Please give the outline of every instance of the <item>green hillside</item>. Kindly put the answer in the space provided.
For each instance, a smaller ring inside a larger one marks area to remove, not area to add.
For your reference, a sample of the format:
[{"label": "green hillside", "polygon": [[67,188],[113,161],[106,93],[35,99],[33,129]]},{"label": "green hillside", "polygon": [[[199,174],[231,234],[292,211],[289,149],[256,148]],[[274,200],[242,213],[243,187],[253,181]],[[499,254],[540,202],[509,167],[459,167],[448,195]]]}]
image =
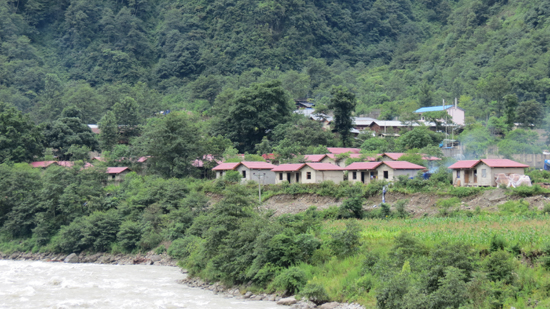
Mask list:
[{"label": "green hillside", "polygon": [[373,109],[382,109],[382,118],[388,119],[405,114],[420,106],[439,105],[443,99],[459,98],[468,115],[482,119],[503,114],[503,95],[516,94],[520,102],[534,100],[545,106],[550,89],[548,43],[550,39],[547,20],[550,13],[550,1],[494,0],[475,1],[471,0],[329,1],[254,1],[250,0],[204,1],[129,0],[113,1],[3,0],[0,4],[0,101],[11,103],[21,110],[31,113],[37,122],[54,120],[65,106],[76,105],[84,111],[86,122],[96,122],[118,101],[127,95],[137,101],[144,117],[162,109],[188,109],[202,111],[208,110],[223,89],[237,89],[255,82],[279,79],[292,97],[312,97],[323,103],[332,85],[345,85],[356,93],[358,100],[357,114],[365,113]]}]

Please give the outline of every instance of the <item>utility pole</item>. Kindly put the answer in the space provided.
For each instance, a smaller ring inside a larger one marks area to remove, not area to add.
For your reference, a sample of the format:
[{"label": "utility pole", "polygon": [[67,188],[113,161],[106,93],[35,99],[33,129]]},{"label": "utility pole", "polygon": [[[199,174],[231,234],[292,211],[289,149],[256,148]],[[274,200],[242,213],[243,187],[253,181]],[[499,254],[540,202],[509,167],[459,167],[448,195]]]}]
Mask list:
[{"label": "utility pole", "polygon": [[257,173],[253,173],[254,176],[258,177],[258,182],[259,198],[259,202],[261,205],[261,177],[264,177],[265,180],[266,173],[260,174],[262,173],[255,174]]}]

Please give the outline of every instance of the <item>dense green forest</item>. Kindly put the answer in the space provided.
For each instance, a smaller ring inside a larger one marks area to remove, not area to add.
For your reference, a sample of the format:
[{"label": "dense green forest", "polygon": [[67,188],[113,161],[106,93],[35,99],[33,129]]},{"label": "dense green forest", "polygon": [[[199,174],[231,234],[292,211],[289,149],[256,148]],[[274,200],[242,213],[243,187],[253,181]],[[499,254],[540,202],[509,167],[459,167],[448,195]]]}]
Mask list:
[{"label": "dense green forest", "polygon": [[515,93],[520,103],[534,101],[546,108],[550,87],[548,43],[548,19],[550,3],[546,1],[501,0],[299,1],[208,1],[126,0],[116,1],[94,0],[28,0],[0,1],[0,99],[32,114],[35,121],[42,122],[57,119],[64,107],[75,105],[83,110],[85,123],[96,123],[117,102],[129,97],[136,101],[143,117],[164,109],[189,109],[202,112],[209,110],[221,92],[248,86],[252,83],[279,79],[292,98],[309,97],[326,104],[331,85],[341,85],[353,90],[358,99],[357,114],[381,108],[383,120],[404,115],[421,106],[437,105],[457,97],[468,115],[480,119],[504,115],[503,96]]}]

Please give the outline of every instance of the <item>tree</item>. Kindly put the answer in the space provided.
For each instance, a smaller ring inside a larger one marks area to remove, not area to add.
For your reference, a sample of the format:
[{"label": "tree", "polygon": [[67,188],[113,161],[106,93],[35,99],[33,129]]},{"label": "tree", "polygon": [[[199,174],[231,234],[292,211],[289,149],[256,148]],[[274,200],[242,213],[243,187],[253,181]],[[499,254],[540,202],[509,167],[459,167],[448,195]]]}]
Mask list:
[{"label": "tree", "polygon": [[256,144],[260,143],[264,136],[268,135],[276,126],[286,121],[290,115],[290,108],[288,95],[282,87],[280,81],[274,80],[264,83],[256,83],[248,88],[242,88],[233,94],[229,95],[225,105],[218,100],[218,112],[219,116],[215,126],[215,130],[228,138],[235,143],[237,148],[242,152],[248,151],[252,152]]},{"label": "tree", "polygon": [[432,145],[437,145],[443,138],[438,134],[434,132],[429,130],[427,126],[418,126],[412,130],[407,132],[399,137],[398,142],[404,149],[424,148],[424,147]]},{"label": "tree", "polygon": [[117,124],[119,125],[118,132],[120,137],[123,142],[128,143],[130,138],[139,135],[140,129],[138,126],[141,122],[139,116],[139,106],[133,98],[127,96],[118,102],[113,106],[113,111],[115,115]]},{"label": "tree", "polygon": [[33,160],[34,157],[41,157],[44,151],[43,137],[39,129],[30,119],[28,115],[24,115],[12,106],[5,103],[0,102],[0,163],[9,161],[18,162],[25,162]]},{"label": "tree", "polygon": [[508,129],[511,129],[514,125],[515,120],[516,116],[516,109],[518,105],[518,100],[517,95],[514,94],[510,95],[506,95],[504,98],[504,107],[506,119],[506,124],[508,125]]},{"label": "tree", "polygon": [[322,123],[308,119],[300,115],[293,115],[292,120],[288,122],[278,125],[273,131],[273,140],[276,144],[286,138],[295,142],[304,147],[323,145],[330,146],[334,146],[333,133],[324,129]]},{"label": "tree", "polygon": [[98,146],[97,140],[89,127],[81,121],[81,111],[74,107],[69,107],[63,110],[61,118],[60,118],[53,122],[45,125],[43,130],[46,142],[48,146],[54,149],[54,154],[58,156],[60,159],[68,160],[72,157],[68,152],[69,148],[73,145],[89,147],[92,151],[96,150]]},{"label": "tree", "polygon": [[543,106],[535,100],[525,101],[520,103],[516,111],[517,115],[516,119],[522,127],[533,127],[531,126],[537,127],[541,125],[545,115]]},{"label": "tree", "polygon": [[334,119],[333,123],[335,131],[339,134],[344,147],[349,146],[350,142],[351,133],[350,131],[353,127],[352,113],[355,111],[356,103],[356,99],[354,94],[346,88],[341,86],[333,87],[331,91],[332,98],[328,106],[334,113]]},{"label": "tree", "polygon": [[108,111],[102,118],[99,123],[100,134],[99,135],[99,143],[102,150],[107,151],[112,151],[113,147],[118,143],[118,128],[115,116],[112,111]]},{"label": "tree", "polygon": [[166,177],[182,177],[191,175],[199,171],[191,164],[197,159],[202,158],[205,153],[205,142],[200,133],[197,119],[184,112],[173,112],[162,118],[157,118],[151,119],[145,127],[142,136],[138,137],[136,145],[140,150],[142,155],[150,155],[151,157],[148,161],[148,168]]}]

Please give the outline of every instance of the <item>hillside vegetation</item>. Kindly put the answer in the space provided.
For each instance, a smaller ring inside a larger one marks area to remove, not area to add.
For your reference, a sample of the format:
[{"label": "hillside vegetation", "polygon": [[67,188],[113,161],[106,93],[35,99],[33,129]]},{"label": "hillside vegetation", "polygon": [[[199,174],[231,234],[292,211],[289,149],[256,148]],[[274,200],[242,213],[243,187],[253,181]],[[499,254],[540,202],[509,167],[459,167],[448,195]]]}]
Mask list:
[{"label": "hillside vegetation", "polygon": [[549,1],[497,0],[303,1],[199,0],[183,1],[27,0],[0,2],[0,38],[2,45],[0,55],[0,99],[34,115],[34,119],[41,122],[55,119],[65,106],[76,105],[87,113],[86,122],[97,122],[115,103],[128,96],[137,101],[141,113],[148,116],[162,109],[179,109],[208,110],[223,89],[234,89],[277,78],[293,98],[312,97],[322,103],[332,85],[345,85],[358,95],[358,114],[380,107],[384,119],[406,114],[421,106],[437,105],[458,97],[467,114],[481,119],[504,115],[503,95],[516,94],[520,102],[533,100],[545,106],[550,89],[548,45]]}]

